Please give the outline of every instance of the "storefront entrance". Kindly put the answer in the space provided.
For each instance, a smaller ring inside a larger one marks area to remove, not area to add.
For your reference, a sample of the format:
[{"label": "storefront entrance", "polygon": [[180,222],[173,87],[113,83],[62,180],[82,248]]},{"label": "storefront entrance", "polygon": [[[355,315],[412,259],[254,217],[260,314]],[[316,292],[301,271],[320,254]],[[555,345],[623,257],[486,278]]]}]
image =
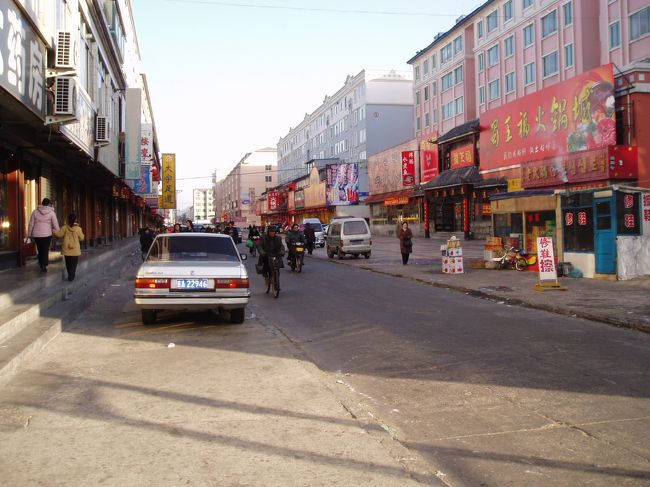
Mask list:
[{"label": "storefront entrance", "polygon": [[616,249],[615,230],[616,226],[614,220],[615,216],[612,211],[612,203],[611,198],[602,198],[600,199],[595,199],[594,202],[596,213],[595,218],[596,222],[595,239],[595,271],[599,274],[616,274]]},{"label": "storefront entrance", "polygon": [[[449,201],[446,201],[441,204],[437,204],[435,207],[435,231],[451,232],[455,231],[455,223],[456,219],[455,212],[455,206],[453,202]],[[461,209],[461,219],[462,217],[462,207]]]}]

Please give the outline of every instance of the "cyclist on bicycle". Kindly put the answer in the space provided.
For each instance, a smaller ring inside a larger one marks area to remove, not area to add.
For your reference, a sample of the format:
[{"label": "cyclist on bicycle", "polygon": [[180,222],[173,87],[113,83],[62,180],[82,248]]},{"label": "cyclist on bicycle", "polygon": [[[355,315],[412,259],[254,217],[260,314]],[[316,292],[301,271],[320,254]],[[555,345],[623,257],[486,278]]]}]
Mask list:
[{"label": "cyclist on bicycle", "polygon": [[268,256],[279,256],[281,257],[285,255],[285,249],[281,237],[277,233],[277,228],[274,226],[269,226],[266,233],[262,238],[259,247],[259,252],[260,256],[257,264],[263,266],[263,277],[268,277],[270,269],[268,263]]}]

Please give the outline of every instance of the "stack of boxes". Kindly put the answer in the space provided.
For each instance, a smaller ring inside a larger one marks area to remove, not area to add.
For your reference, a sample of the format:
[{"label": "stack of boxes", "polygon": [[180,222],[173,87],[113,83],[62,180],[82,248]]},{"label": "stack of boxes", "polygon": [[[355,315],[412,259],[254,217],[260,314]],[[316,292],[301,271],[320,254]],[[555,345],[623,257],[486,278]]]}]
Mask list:
[{"label": "stack of boxes", "polygon": [[454,236],[449,240],[447,241],[447,245],[441,245],[442,259],[442,269],[443,273],[452,274],[459,274],[464,273],[463,258],[463,253],[460,245],[460,241]]}]

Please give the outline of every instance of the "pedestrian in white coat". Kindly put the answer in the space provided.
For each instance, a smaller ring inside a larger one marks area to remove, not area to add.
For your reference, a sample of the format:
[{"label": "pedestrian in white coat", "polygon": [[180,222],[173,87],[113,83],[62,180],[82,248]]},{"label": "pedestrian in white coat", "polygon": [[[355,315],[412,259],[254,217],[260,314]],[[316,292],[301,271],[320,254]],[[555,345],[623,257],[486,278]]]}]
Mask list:
[{"label": "pedestrian in white coat", "polygon": [[49,198],[44,198],[41,204],[33,211],[29,221],[28,232],[28,236],[34,240],[37,248],[39,265],[42,272],[47,272],[47,268],[49,264],[49,251],[51,243],[53,230],[58,232],[60,230],[56,214],[52,206]]}]

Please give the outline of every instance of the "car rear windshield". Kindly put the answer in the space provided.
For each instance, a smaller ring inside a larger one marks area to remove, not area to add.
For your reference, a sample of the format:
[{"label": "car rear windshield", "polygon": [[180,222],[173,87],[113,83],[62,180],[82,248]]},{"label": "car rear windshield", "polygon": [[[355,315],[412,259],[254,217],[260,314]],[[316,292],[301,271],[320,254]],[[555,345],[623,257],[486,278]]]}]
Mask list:
[{"label": "car rear windshield", "polygon": [[146,261],[239,261],[239,257],[237,251],[230,238],[223,238],[203,236],[182,237],[166,236],[158,236],[154,241]]},{"label": "car rear windshield", "polygon": [[366,234],[368,233],[367,228],[365,222],[361,221],[352,221],[348,222],[344,222],[343,231],[343,235],[353,235]]},{"label": "car rear windshield", "polygon": [[310,221],[310,225],[312,229],[316,232],[322,232],[323,230],[323,228],[321,224],[319,223],[311,223]]}]

